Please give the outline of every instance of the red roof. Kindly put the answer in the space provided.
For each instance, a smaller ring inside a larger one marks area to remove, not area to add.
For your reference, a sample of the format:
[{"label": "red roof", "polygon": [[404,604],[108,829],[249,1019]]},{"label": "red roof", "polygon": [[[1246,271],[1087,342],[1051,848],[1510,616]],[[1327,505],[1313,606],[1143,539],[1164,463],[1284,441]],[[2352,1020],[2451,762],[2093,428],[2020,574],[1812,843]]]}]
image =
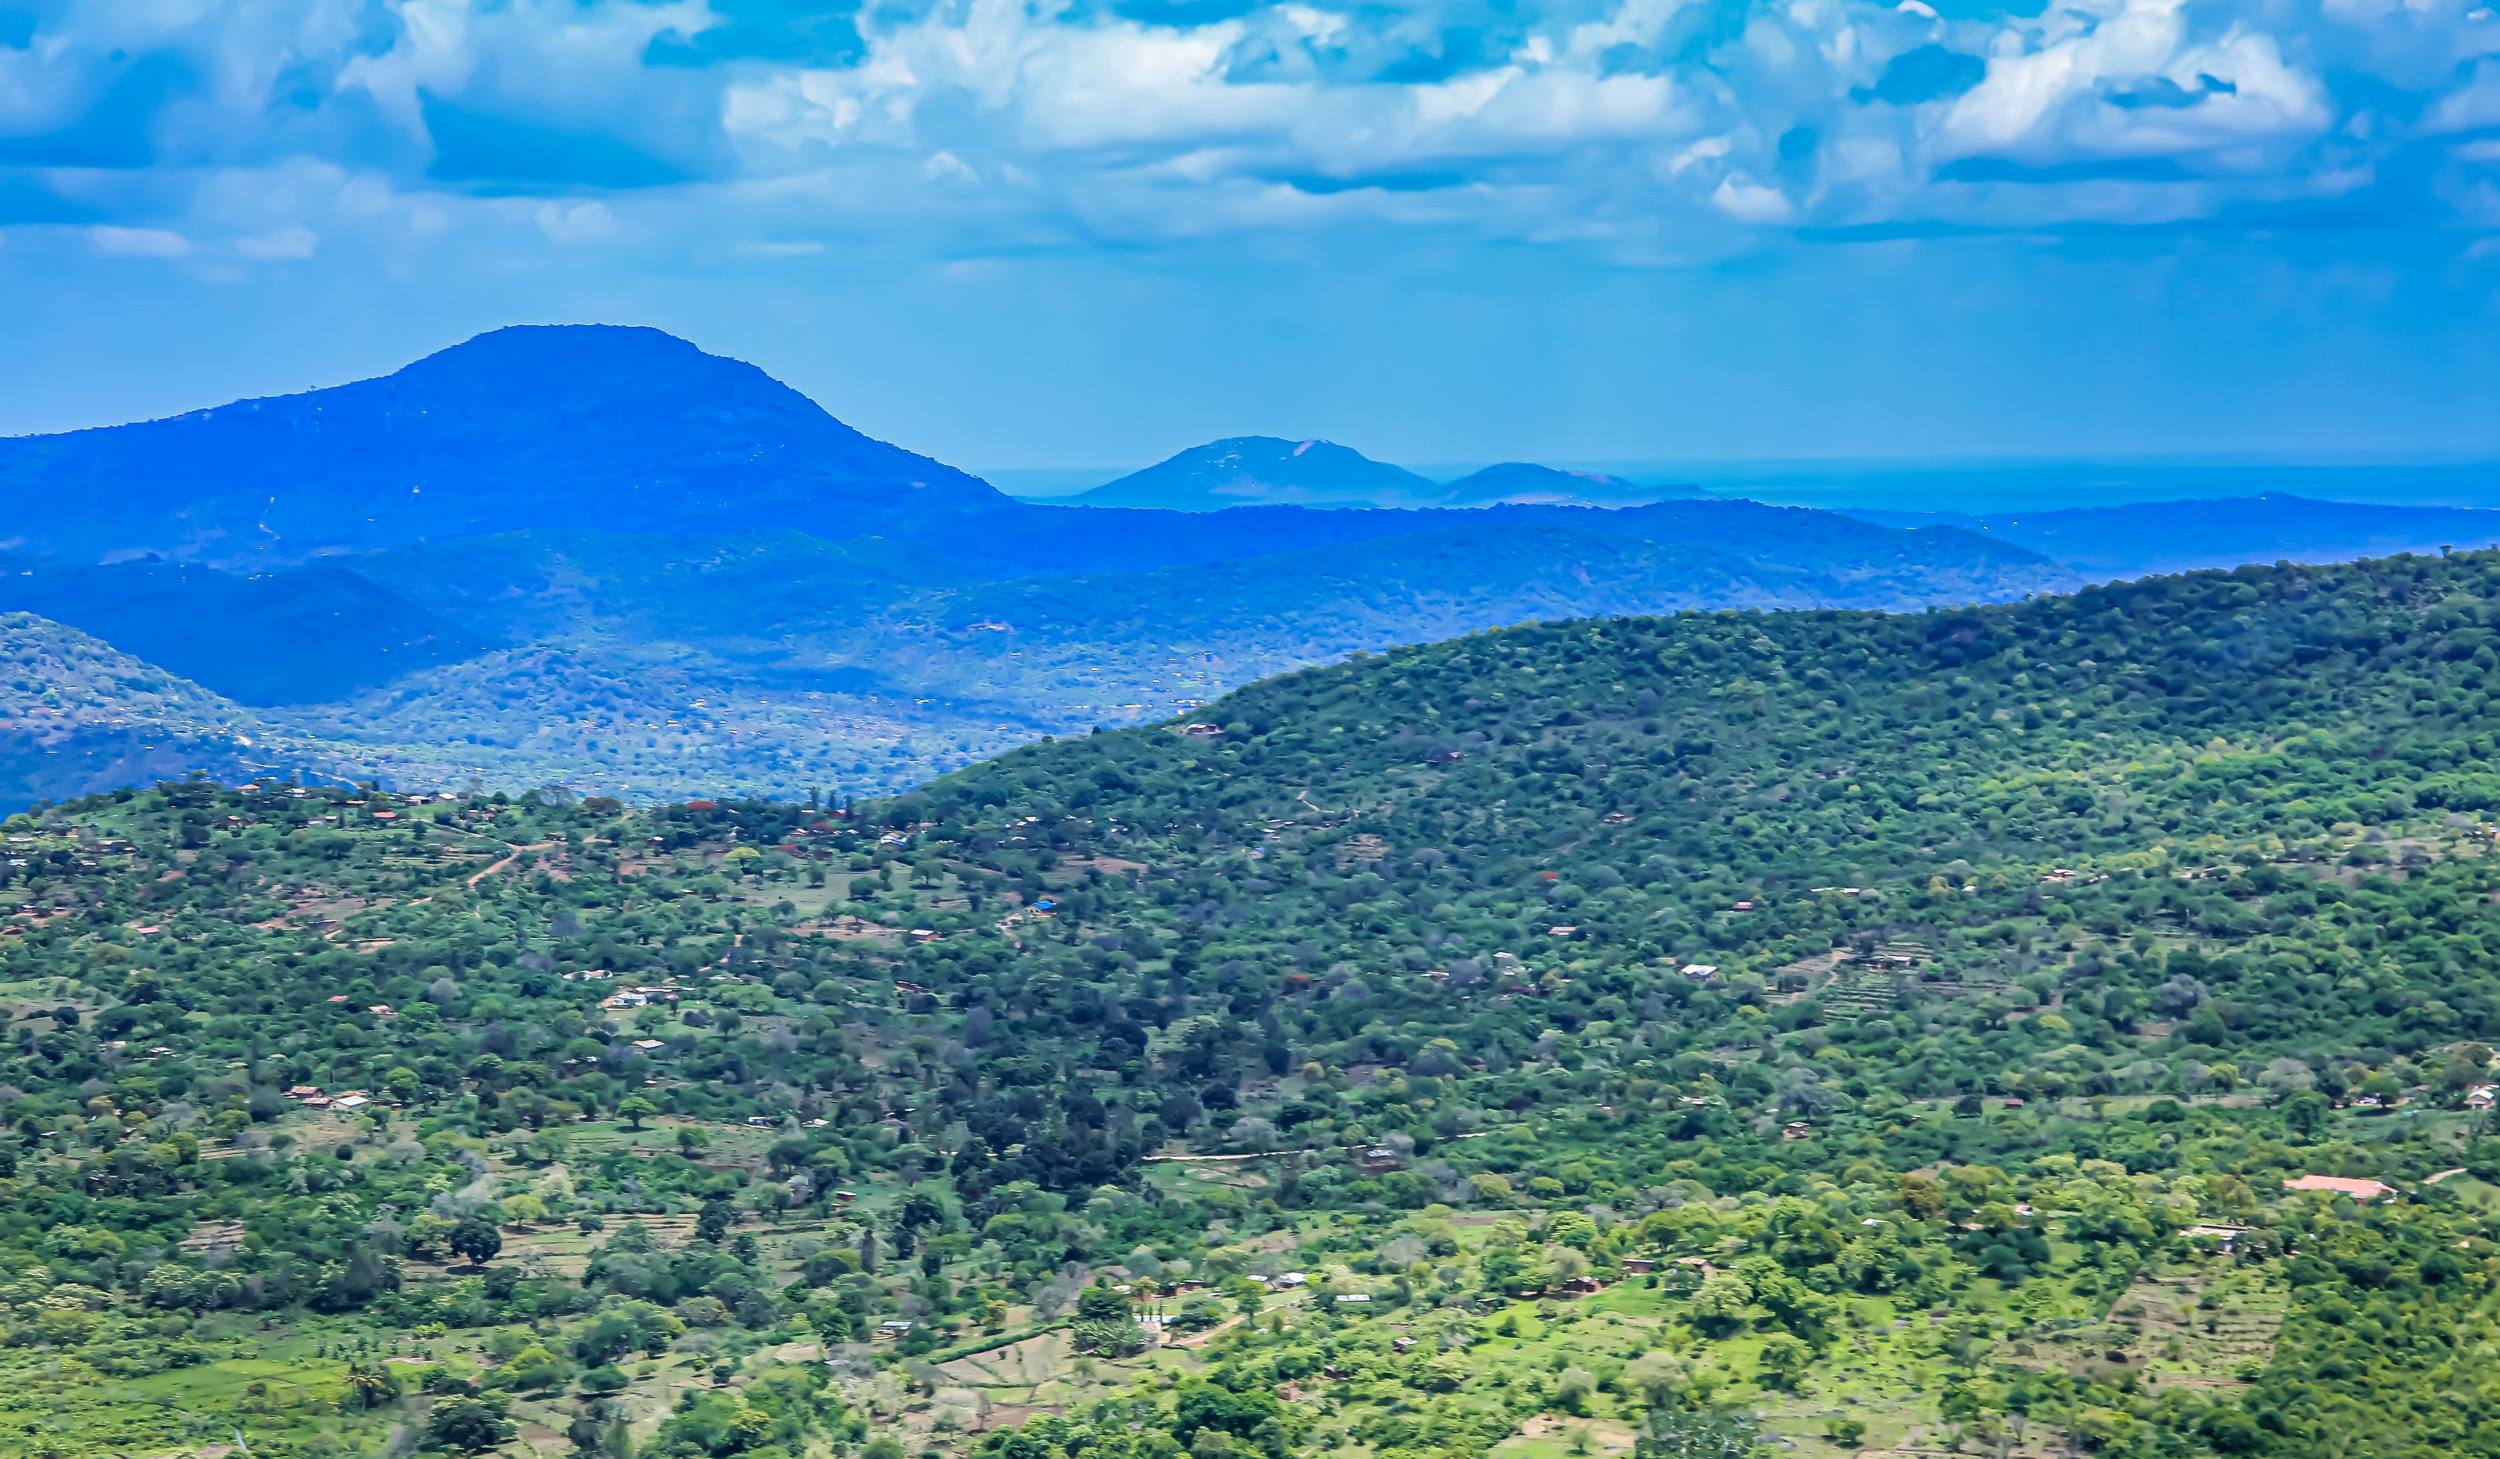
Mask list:
[{"label": "red roof", "polygon": [[2370,1200],[2392,1193],[2391,1188],[2375,1180],[2314,1175],[2304,1175],[2284,1182],[2286,1189],[2301,1191],[2330,1192],[2345,1195],[2358,1200]]}]

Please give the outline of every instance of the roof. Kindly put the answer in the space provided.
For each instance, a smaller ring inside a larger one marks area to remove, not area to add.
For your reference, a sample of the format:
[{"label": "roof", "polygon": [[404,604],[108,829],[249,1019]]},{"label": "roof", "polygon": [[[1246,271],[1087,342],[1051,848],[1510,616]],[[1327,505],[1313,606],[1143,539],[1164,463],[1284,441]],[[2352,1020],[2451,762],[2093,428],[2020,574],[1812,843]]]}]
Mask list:
[{"label": "roof", "polygon": [[2287,1190],[2337,1193],[2359,1200],[2375,1199],[2392,1193],[2392,1188],[2376,1180],[2315,1175],[2303,1175],[2283,1182]]}]

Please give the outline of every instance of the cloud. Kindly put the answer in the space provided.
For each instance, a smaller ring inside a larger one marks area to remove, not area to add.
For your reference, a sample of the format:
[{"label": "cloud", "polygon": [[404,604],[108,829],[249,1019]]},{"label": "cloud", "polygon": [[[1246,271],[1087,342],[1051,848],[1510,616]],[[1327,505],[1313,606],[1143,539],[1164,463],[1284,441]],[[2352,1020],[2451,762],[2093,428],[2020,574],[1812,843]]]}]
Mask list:
[{"label": "cloud", "polygon": [[189,256],[193,252],[191,242],[180,233],[163,228],[98,225],[85,229],[85,237],[90,248],[99,255],[110,257],[147,258],[172,260]]},{"label": "cloud", "polygon": [[570,245],[599,241],[614,236],[618,229],[616,217],[605,204],[597,200],[544,201],[536,206],[533,216],[540,231],[549,239],[559,244]]},{"label": "cloud", "polygon": [[[1822,237],[1943,227],[2014,231],[2119,226],[2267,227],[2333,197],[2353,224],[2472,227],[2475,157],[2442,143],[2500,127],[2500,25],[2464,0],[2066,0],[2033,13],[1902,0],[1557,0],[1540,6],[1449,0],[1385,7],[1348,0],[921,0],[885,6],[769,0],[272,0],[233,6],[59,0],[0,36],[0,212],[194,236],[342,240],[398,252],[463,226],[518,226],[559,247],[617,237],[630,199],[637,242],[679,236],[722,247],[906,228],[941,250],[1120,245],[1375,226],[1609,249],[1629,258],[1720,253],[1767,233]],[[273,178],[261,203],[235,179]]]},{"label": "cloud", "polygon": [[310,229],[299,226],[289,226],[267,234],[241,239],[236,244],[236,251],[247,260],[262,262],[301,260],[313,257],[317,250],[319,239]]}]

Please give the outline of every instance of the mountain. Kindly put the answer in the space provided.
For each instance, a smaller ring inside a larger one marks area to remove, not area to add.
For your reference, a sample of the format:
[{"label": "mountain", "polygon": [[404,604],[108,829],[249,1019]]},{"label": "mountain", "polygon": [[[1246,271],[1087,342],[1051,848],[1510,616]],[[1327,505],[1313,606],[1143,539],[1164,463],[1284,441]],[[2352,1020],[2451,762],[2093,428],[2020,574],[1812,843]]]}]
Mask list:
[{"label": "mountain", "polygon": [[159,421],[0,441],[0,499],[6,506],[6,547],[89,561],[143,552],[226,564],[297,560],[316,553],[519,529],[596,527],[608,531],[717,532],[775,520],[836,537],[1001,506],[1008,500],[972,476],[856,432],[753,366],[707,354],[656,329],[533,325],[486,333],[375,380],[205,409]]},{"label": "mountain", "polygon": [[1599,473],[1567,471],[1531,463],[1511,462],[1486,467],[1441,487],[1439,505],[1464,508],[1506,504],[1541,504],[1619,507],[1644,504],[1694,494],[1690,489],[1665,486],[1647,487],[1616,476]]},{"label": "mountain", "polygon": [[428,667],[474,657],[488,643],[344,567],[328,563],[243,575],[154,559],[89,567],[0,558],[0,611],[24,610],[81,631],[239,703],[262,706],[334,699]]},{"label": "mountain", "polygon": [[1372,459],[1335,442],[1250,436],[1219,440],[1175,454],[1159,463],[1067,499],[1071,504],[1092,507],[1128,507],[1205,512],[1246,505],[1293,505],[1347,507],[1397,507],[1435,504],[1440,489],[1426,477]]},{"label": "mountain", "polygon": [[2054,559],[2092,578],[2109,578],[2280,561],[2319,563],[2500,544],[2500,510],[2334,502],[2269,492],[2249,497],[2154,502],[2033,512],[1984,515],[1853,511],[1861,519],[1896,526],[1946,525],[1981,532]]}]

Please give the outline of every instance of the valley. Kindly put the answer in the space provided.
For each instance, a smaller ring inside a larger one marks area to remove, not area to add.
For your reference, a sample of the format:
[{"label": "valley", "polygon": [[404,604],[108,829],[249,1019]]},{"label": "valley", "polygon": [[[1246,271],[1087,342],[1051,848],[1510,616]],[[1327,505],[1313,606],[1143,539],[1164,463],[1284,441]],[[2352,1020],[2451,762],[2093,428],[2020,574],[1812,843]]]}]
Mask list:
[{"label": "valley", "polygon": [[[277,772],[408,790],[553,787],[647,804],[690,796],[888,795],[1036,739],[1159,720],[1276,673],[1527,622],[1698,609],[1916,608],[2010,601],[2109,578],[2294,555],[2323,560],[2500,543],[2500,514],[2258,498],[2081,509],[2019,520],[1783,508],[1511,462],[1443,486],[1333,444],[1250,437],[1215,443],[1063,505],[1020,502],[929,459],[862,436],[761,372],[651,330],[548,326],[494,331],[376,380],[102,430],[0,440],[0,487],[21,505],[0,558],[0,613],[16,674],[0,691],[0,809],[198,769]],[[73,667],[54,645],[67,632],[132,661],[117,677]]]}]

